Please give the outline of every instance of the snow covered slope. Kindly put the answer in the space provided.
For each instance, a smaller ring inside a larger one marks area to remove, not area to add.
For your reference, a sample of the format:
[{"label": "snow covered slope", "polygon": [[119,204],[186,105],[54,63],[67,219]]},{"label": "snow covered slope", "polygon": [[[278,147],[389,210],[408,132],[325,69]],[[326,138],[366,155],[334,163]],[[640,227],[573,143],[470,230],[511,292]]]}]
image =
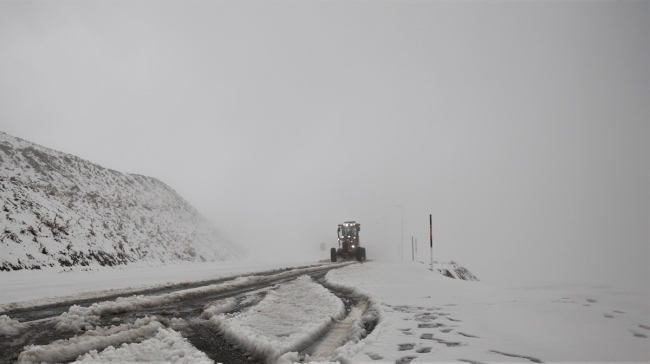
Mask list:
[{"label": "snow covered slope", "polygon": [[142,261],[148,262],[232,260],[239,257],[237,251],[225,242],[208,222],[188,203],[168,186],[154,178],[117,172],[67,154],[52,150],[0,132],[0,243],[0,271],[24,269],[39,269],[44,266],[110,266]]}]

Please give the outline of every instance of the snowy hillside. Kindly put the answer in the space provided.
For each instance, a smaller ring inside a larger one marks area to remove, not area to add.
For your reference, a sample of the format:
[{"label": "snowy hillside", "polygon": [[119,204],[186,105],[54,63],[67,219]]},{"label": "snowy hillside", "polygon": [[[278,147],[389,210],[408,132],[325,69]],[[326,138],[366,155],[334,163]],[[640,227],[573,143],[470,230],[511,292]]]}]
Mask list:
[{"label": "snowy hillside", "polygon": [[198,212],[168,186],[154,178],[114,171],[70,155],[52,150],[0,132],[0,229],[0,270],[37,269],[44,266],[109,266],[127,264],[134,262],[211,261],[236,259],[239,255],[233,247],[229,246]]}]

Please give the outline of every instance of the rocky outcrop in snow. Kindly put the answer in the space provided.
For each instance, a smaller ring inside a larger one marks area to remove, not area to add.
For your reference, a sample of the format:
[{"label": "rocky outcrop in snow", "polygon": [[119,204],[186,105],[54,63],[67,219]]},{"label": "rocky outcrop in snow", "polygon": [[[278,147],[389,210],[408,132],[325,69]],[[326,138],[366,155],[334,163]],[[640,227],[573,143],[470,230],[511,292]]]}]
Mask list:
[{"label": "rocky outcrop in snow", "polygon": [[455,262],[451,261],[450,263],[440,263],[434,262],[434,268],[441,274],[447,277],[454,279],[458,279],[472,281],[479,281],[479,279],[464,267],[458,266]]},{"label": "rocky outcrop in snow", "polygon": [[154,178],[117,172],[67,154],[52,150],[0,132],[0,255],[0,271],[24,269],[39,269],[44,266],[109,266],[141,261],[158,262],[181,261],[211,261],[236,259],[239,255],[192,206],[165,184]]}]

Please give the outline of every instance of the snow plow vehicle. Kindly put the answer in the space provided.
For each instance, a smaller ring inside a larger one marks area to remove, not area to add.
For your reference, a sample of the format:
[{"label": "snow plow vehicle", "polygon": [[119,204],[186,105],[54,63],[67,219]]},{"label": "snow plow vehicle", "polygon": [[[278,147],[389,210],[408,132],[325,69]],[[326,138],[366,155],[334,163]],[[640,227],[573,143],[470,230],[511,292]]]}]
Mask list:
[{"label": "snow plow vehicle", "polygon": [[346,260],[355,259],[360,262],[366,260],[366,253],[365,248],[361,247],[359,238],[360,224],[354,221],[348,221],[338,225],[338,240],[339,248],[331,248],[331,261],[336,263],[339,259]]}]

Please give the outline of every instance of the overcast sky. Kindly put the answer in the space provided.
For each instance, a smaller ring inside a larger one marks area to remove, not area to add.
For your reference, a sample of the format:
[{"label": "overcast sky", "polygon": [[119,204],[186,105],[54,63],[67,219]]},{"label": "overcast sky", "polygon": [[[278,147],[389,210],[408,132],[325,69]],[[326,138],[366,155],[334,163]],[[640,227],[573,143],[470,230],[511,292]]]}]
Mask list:
[{"label": "overcast sky", "polygon": [[245,246],[254,258],[321,259],[320,243],[336,246],[336,225],[350,219],[362,223],[361,238],[370,259],[399,259],[403,213],[404,259],[411,259],[411,235],[418,238],[420,259],[428,262],[429,213],[434,217],[434,259],[455,259],[485,281],[519,280],[613,282],[637,281],[648,285],[650,248],[649,113],[650,83],[650,1],[442,2],[418,1],[0,1],[0,131],[84,158],[111,169],[156,177],[175,189],[237,244]]}]

